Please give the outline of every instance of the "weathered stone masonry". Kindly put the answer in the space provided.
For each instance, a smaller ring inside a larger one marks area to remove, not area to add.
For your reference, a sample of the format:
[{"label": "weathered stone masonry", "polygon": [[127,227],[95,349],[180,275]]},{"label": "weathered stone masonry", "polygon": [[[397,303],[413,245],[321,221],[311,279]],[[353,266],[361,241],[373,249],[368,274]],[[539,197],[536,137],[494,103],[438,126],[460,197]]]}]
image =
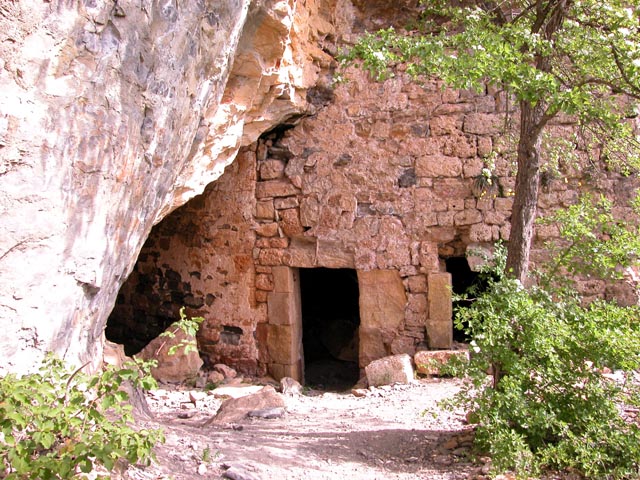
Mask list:
[{"label": "weathered stone masonry", "polygon": [[[121,328],[145,329],[177,317],[177,309],[183,304],[207,319],[199,338],[201,352],[208,363],[225,362],[246,372],[303,378],[301,337],[299,268],[348,268],[357,270],[360,295],[359,367],[388,354],[414,353],[417,347],[446,348],[451,344],[450,274],[446,272],[444,258],[464,256],[472,246],[487,246],[499,239],[508,240],[513,181],[510,148],[503,136],[506,103],[501,92],[478,94],[443,89],[437,81],[420,86],[398,77],[379,84],[370,81],[365,74],[353,70],[350,82],[339,86],[324,99],[330,103],[316,115],[272,131],[240,153],[236,162],[202,195],[159,224],[146,245],[132,278],[122,291],[114,316],[129,319],[120,324]],[[542,214],[576,200],[581,170],[566,166],[563,178],[548,178],[539,201]],[[611,173],[591,179],[597,191],[622,200],[629,190],[629,180]],[[494,174],[499,177],[499,187],[479,192],[477,180],[491,155],[494,159]],[[592,296],[621,295],[621,288],[586,279],[582,288]],[[544,257],[543,242],[558,235],[554,227],[538,227],[533,261]],[[627,213],[621,200],[618,214]],[[560,130],[569,128],[561,123],[552,127]],[[576,149],[578,159],[587,155]]]}]

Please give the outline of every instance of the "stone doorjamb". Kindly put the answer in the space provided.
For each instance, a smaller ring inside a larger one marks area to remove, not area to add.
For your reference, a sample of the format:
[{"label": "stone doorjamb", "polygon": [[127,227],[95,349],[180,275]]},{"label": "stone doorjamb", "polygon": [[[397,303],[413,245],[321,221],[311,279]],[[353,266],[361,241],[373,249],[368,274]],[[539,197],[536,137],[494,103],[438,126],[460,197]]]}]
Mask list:
[{"label": "stone doorjamb", "polygon": [[274,266],[272,269],[274,289],[267,296],[267,312],[268,317],[267,332],[267,348],[270,360],[267,371],[277,380],[286,377],[291,377],[304,385],[304,354],[302,344],[302,321],[299,273],[298,269],[286,266]]}]

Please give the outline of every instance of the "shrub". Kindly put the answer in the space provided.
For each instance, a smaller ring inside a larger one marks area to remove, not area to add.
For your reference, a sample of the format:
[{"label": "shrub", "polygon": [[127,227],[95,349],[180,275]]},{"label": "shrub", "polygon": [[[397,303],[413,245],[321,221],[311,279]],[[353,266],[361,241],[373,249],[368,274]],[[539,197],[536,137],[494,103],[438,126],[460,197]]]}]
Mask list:
[{"label": "shrub", "polygon": [[[182,331],[187,337],[187,339],[180,340],[180,342],[170,347],[168,351],[168,355],[176,355],[182,348],[182,354],[186,355],[192,352],[197,352],[197,343],[194,339],[204,319],[203,317],[188,317],[185,313],[185,308],[184,306],[180,308],[179,313],[180,319],[172,324],[169,329],[160,334],[160,337],[166,337],[170,339],[174,339],[179,331]],[[166,341],[161,344],[156,353],[156,356],[168,342]]]},{"label": "shrub", "polygon": [[91,472],[98,464],[110,472],[120,458],[130,462],[149,462],[153,457],[152,450],[156,442],[165,440],[160,430],[134,430],[130,425],[132,420],[131,406],[127,404],[128,394],[123,389],[126,381],[135,387],[150,388],[155,384],[148,374],[148,368],[141,370],[138,364],[131,364],[120,370],[109,368],[95,375],[86,375],[79,369],[71,372],[60,359],[50,356],[44,361],[38,373],[21,376],[10,374],[0,379],[0,476],[9,479],[61,479],[76,478],[82,474]]},{"label": "shrub", "polygon": [[[591,478],[637,478],[640,474],[640,430],[637,421],[624,413],[640,406],[640,389],[636,371],[640,366],[640,309],[633,307],[624,308],[600,300],[584,306],[578,296],[565,289],[561,292],[551,291],[549,286],[524,289],[519,282],[503,275],[504,251],[498,247],[498,270],[487,280],[489,287],[471,306],[458,312],[456,322],[460,326],[464,323],[471,338],[471,358],[465,369],[470,381],[452,403],[470,410],[477,425],[476,447],[492,456],[495,471],[513,470],[521,474],[537,474],[545,470],[571,470]],[[617,380],[606,372],[616,371]]]}]

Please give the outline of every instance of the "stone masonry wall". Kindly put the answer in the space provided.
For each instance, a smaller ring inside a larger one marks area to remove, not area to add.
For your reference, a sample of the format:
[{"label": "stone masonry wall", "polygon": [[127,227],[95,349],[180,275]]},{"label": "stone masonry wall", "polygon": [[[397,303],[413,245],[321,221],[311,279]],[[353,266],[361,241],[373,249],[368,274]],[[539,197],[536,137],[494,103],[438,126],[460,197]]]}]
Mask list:
[{"label": "stone masonry wall", "polygon": [[204,193],[177,210],[155,228],[142,251],[134,272],[121,291],[107,327],[107,338],[129,345],[128,354],[136,353],[170,324],[179,318],[179,308],[184,305],[188,316],[204,316],[206,320],[199,333],[199,348],[206,363],[210,365],[220,362],[236,366],[242,371],[255,373],[258,368],[257,345],[261,339],[256,337],[260,323],[266,322],[266,305],[255,303],[256,270],[252,256],[255,240],[252,221],[255,202],[255,153],[245,148],[217,182],[209,186]]},{"label": "stone masonry wall", "polygon": [[[513,149],[503,128],[515,120],[503,93],[490,91],[478,93],[445,89],[435,80],[418,85],[401,76],[379,83],[372,82],[364,72],[350,70],[348,82],[324,91],[323,108],[294,127],[283,127],[261,137],[205,194],[170,216],[150,237],[129,286],[122,290],[119,310],[138,308],[148,311],[161,301],[175,319],[181,301],[207,320],[199,338],[201,351],[209,363],[224,361],[251,373],[262,373],[274,362],[268,346],[272,312],[280,309],[274,289],[283,267],[300,268],[356,268],[361,288],[360,367],[386,354],[413,353],[418,346],[444,347],[450,341],[439,322],[450,313],[450,304],[441,302],[449,284],[443,259],[465,255],[470,248],[508,239],[513,186]],[[617,201],[617,214],[624,219],[634,180],[593,168],[601,162],[576,145],[574,162],[560,161],[558,174],[545,173],[539,205],[541,215],[575,201],[579,191],[585,191],[584,173],[591,175],[588,187]],[[634,292],[626,284],[610,285],[587,278],[580,284],[587,295],[635,301]],[[557,236],[555,226],[538,226],[532,260],[545,258],[544,242]],[[498,181],[482,190],[478,179],[489,165]],[[568,118],[550,127],[572,139]],[[146,288],[153,292],[150,302],[144,300]],[[133,289],[143,296],[133,297]]]}]

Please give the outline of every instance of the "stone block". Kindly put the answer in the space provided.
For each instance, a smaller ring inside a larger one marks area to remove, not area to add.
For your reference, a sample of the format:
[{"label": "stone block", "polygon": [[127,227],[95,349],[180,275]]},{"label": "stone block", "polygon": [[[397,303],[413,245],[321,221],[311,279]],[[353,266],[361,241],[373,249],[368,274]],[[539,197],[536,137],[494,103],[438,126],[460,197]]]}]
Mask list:
[{"label": "stone block", "polygon": [[283,237],[272,237],[268,239],[269,247],[269,248],[273,248],[282,249],[287,248],[289,244],[289,238]]},{"label": "stone block", "polygon": [[256,276],[255,285],[257,289],[269,291],[273,290],[274,285],[273,280],[271,275],[267,274],[257,274]]},{"label": "stone block", "polygon": [[293,325],[299,322],[301,317],[300,302],[300,296],[293,293],[286,293],[270,292],[267,298],[267,303],[269,323],[277,325]]},{"label": "stone block", "polygon": [[428,276],[428,289],[429,313],[426,327],[429,347],[433,349],[451,349],[452,341],[453,324],[452,322],[451,273],[430,273]]},{"label": "stone block", "polygon": [[346,247],[342,242],[330,241],[319,239],[317,243],[317,256],[316,260],[318,266],[330,268],[355,268],[355,263],[354,252]]},{"label": "stone block", "polygon": [[272,268],[272,272],[274,281],[274,292],[289,293],[297,292],[299,279],[299,274],[296,270],[286,266],[278,266]]},{"label": "stone block", "polygon": [[459,177],[462,172],[462,163],[460,158],[441,155],[420,156],[416,161],[416,175],[423,177]]},{"label": "stone block", "polygon": [[266,220],[270,220],[274,219],[275,214],[275,210],[274,205],[272,200],[268,200],[266,201],[260,201],[256,203],[256,211],[255,215],[256,219]]},{"label": "stone block", "polygon": [[430,229],[427,235],[428,239],[432,242],[442,243],[446,243],[451,241],[455,239],[456,235],[456,229],[452,227],[435,227]]},{"label": "stone block", "polygon": [[284,250],[271,248],[266,248],[264,249],[260,249],[258,253],[258,261],[261,265],[268,266],[273,266],[282,265],[282,261]]},{"label": "stone block", "polygon": [[504,239],[502,240],[508,241],[510,237],[511,230],[511,226],[509,222],[507,224],[500,227],[499,232],[499,239]]},{"label": "stone block", "polygon": [[465,116],[463,129],[465,133],[481,135],[491,135],[499,133],[504,119],[500,115],[483,113],[471,113]]},{"label": "stone block", "polygon": [[481,137],[477,137],[477,150],[478,156],[484,158],[490,155],[493,149],[492,141],[491,137],[487,136],[483,136]]},{"label": "stone block", "polygon": [[256,226],[255,230],[257,235],[264,237],[275,237],[278,233],[278,224],[274,222],[269,223],[261,224]]},{"label": "stone block", "polygon": [[255,293],[255,301],[259,303],[262,303],[267,302],[268,298],[268,292],[263,290],[256,290]]},{"label": "stone block", "polygon": [[420,254],[420,265],[427,271],[437,271],[439,267],[439,262],[438,247],[437,243],[431,242],[421,242],[420,245],[419,256]]},{"label": "stone block", "polygon": [[481,174],[482,170],[484,166],[484,161],[481,159],[476,157],[474,158],[470,158],[465,160],[463,164],[463,172],[464,178],[473,178]]},{"label": "stone block", "polygon": [[280,216],[279,226],[286,237],[292,237],[303,233],[304,229],[301,223],[299,215],[298,209],[294,208],[279,211],[279,218]]},{"label": "stone block", "polygon": [[475,198],[468,198],[464,200],[464,208],[467,209],[476,209],[477,207],[477,202]]},{"label": "stone block", "polygon": [[476,156],[476,147],[475,138],[471,136],[457,135],[452,135],[447,137],[444,143],[443,153],[449,156],[461,158],[472,158]]},{"label": "stone block", "polygon": [[466,247],[466,254],[467,262],[471,271],[477,272],[488,263],[492,262],[493,256],[493,246],[489,244],[472,243]]},{"label": "stone block", "polygon": [[359,360],[359,365],[367,365],[371,362],[380,358],[385,357],[388,353],[380,330],[375,328],[363,328],[362,325],[359,329],[359,352],[358,356]]},{"label": "stone block", "polygon": [[477,199],[476,206],[479,210],[483,211],[483,212],[485,216],[485,222],[486,220],[486,216],[488,213],[493,211],[494,207],[494,198],[490,197],[485,196],[485,197]]},{"label": "stone block", "polygon": [[469,235],[471,242],[491,242],[493,237],[492,233],[492,229],[490,225],[482,224],[476,224],[471,226],[470,230]]},{"label": "stone block", "polygon": [[296,195],[299,191],[293,184],[285,180],[269,180],[256,183],[256,198],[261,199],[277,197],[286,197]]},{"label": "stone block", "polygon": [[300,342],[301,338],[299,330],[295,325],[280,325],[268,324],[268,330],[267,345],[270,358],[275,363],[279,363],[283,365],[289,365],[296,361],[300,356]]},{"label": "stone block", "polygon": [[427,298],[426,294],[422,293],[415,294],[411,292],[408,296],[407,309],[410,311],[418,313],[427,311]]},{"label": "stone block", "polygon": [[368,272],[358,271],[358,279],[360,295],[360,326],[366,329],[371,328],[396,332],[404,320],[404,315],[407,299],[403,283],[398,270],[373,270]]},{"label": "stone block", "polygon": [[394,339],[391,344],[391,353],[395,355],[402,354],[407,354],[412,356],[415,352],[415,339],[411,337],[405,336],[399,336]]},{"label": "stone block", "polygon": [[260,176],[260,180],[271,180],[281,178],[283,177],[285,168],[285,163],[279,160],[267,160],[259,163],[260,167],[259,166]]},{"label": "stone block", "polygon": [[484,213],[484,223],[491,225],[502,225],[506,221],[509,216],[510,212],[506,211],[489,210]]},{"label": "stone block", "polygon": [[298,359],[295,363],[286,365],[283,366],[284,374],[285,377],[289,377],[299,382],[304,383],[304,376],[303,374],[304,370],[303,363],[302,359]]},{"label": "stone block", "polygon": [[512,212],[511,211],[513,207],[513,197],[509,197],[503,198],[504,197],[499,197],[494,200],[494,204],[496,211],[508,212]]},{"label": "stone block", "polygon": [[464,199],[460,198],[461,199],[450,199],[448,202],[448,210],[456,211],[460,211],[464,210],[465,206],[465,204]]},{"label": "stone block", "polygon": [[420,312],[415,312],[407,310],[405,317],[405,328],[410,327],[423,327],[424,329],[426,318],[426,311]]},{"label": "stone block", "polygon": [[407,288],[409,292],[414,293],[425,293],[427,290],[427,280],[425,275],[415,275],[407,278]]},{"label": "stone block", "polygon": [[285,366],[282,364],[274,363],[270,363],[268,366],[268,371],[269,373],[275,380],[279,380],[287,376],[284,372],[285,372]]},{"label": "stone block", "polygon": [[307,239],[293,238],[289,248],[284,255],[282,259],[282,264],[292,267],[311,268],[316,266],[316,240],[308,241]]},{"label": "stone block", "polygon": [[467,209],[462,211],[455,214],[454,219],[454,225],[470,225],[482,222],[482,214],[479,210],[473,209]]},{"label": "stone block", "polygon": [[438,225],[441,227],[450,227],[454,225],[454,220],[456,213],[453,211],[446,211],[444,212],[439,212],[437,216],[438,221]]},{"label": "stone block", "polygon": [[390,385],[396,383],[408,384],[414,379],[414,373],[411,361],[411,357],[407,354],[401,354],[385,357],[374,361],[365,367],[365,371],[368,383],[372,386]]},{"label": "stone block", "polygon": [[444,115],[432,118],[429,122],[430,131],[433,136],[438,136],[456,134],[460,134],[463,125],[461,118],[457,115]]},{"label": "stone block", "polygon": [[286,197],[282,198],[276,198],[274,201],[274,205],[276,209],[281,210],[295,208],[299,206],[299,201],[297,197]]},{"label": "stone block", "polygon": [[415,353],[414,358],[414,362],[416,366],[416,370],[419,374],[426,375],[440,375],[440,367],[447,364],[452,357],[460,357],[461,360],[468,360],[468,351],[464,350],[433,350],[429,351],[420,351]]},{"label": "stone block", "polygon": [[313,197],[304,197],[301,202],[300,207],[300,220],[302,225],[306,227],[310,227],[315,226],[318,221],[320,213],[320,204],[317,198]]}]

